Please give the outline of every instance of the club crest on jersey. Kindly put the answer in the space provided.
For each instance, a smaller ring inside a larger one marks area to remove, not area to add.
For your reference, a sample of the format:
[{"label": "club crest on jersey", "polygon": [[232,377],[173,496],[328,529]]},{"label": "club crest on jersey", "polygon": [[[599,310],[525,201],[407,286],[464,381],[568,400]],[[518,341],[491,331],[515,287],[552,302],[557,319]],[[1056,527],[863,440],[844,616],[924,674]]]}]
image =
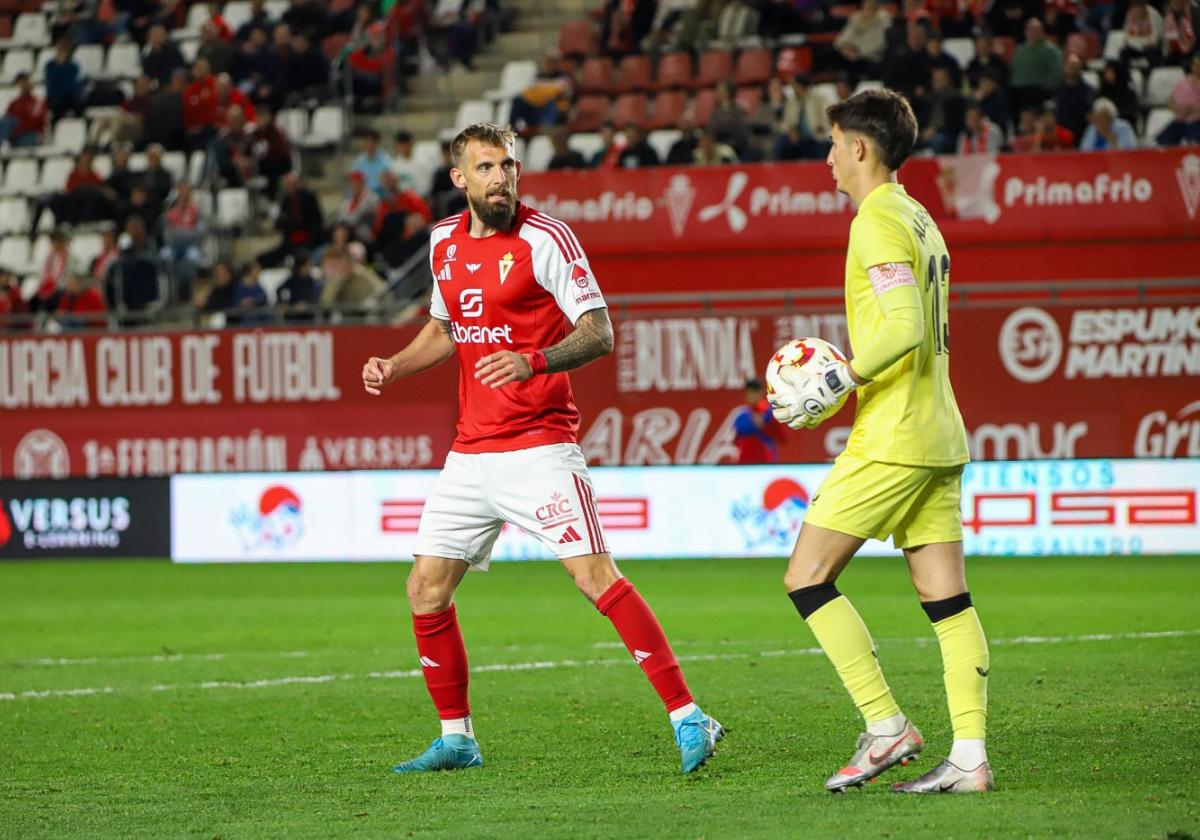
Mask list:
[{"label": "club crest on jersey", "polygon": [[515,261],[512,253],[508,251],[498,262],[500,284],[503,285],[508,275],[512,268]]}]

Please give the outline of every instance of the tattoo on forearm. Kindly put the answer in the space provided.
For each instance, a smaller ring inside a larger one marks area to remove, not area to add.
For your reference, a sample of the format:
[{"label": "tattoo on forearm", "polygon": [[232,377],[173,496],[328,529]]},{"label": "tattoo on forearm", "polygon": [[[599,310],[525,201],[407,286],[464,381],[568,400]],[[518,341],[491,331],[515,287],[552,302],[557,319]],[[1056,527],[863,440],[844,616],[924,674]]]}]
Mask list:
[{"label": "tattoo on forearm", "polygon": [[596,309],[583,313],[575,324],[575,329],[560,342],[544,351],[548,373],[560,372],[574,369],[612,351],[613,347],[613,328],[606,309]]},{"label": "tattoo on forearm", "polygon": [[449,320],[435,318],[431,319],[436,322],[445,336],[452,339],[451,324]]}]

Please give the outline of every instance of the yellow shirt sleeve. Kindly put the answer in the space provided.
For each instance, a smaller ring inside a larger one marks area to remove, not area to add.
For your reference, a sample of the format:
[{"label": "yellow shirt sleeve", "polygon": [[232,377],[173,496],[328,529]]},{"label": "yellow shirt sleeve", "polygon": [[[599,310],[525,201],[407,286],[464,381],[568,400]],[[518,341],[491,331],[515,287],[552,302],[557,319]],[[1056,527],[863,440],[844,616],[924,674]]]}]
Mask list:
[{"label": "yellow shirt sleeve", "polygon": [[852,256],[865,271],[873,266],[888,263],[904,263],[914,266],[915,254],[911,239],[901,221],[868,210],[855,218],[851,224],[850,247]]}]

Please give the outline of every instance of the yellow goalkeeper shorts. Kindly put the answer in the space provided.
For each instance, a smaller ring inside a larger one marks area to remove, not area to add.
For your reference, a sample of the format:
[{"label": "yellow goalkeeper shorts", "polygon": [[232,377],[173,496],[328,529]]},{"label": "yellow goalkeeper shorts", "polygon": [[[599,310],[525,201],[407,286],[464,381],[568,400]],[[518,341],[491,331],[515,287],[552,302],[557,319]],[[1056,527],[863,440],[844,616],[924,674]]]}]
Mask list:
[{"label": "yellow goalkeeper shorts", "polygon": [[941,467],[920,467],[877,462],[842,453],[838,458],[810,504],[804,521],[813,525],[865,539],[885,540],[891,535],[897,548],[911,548],[933,543],[962,541],[961,486],[963,466]]}]

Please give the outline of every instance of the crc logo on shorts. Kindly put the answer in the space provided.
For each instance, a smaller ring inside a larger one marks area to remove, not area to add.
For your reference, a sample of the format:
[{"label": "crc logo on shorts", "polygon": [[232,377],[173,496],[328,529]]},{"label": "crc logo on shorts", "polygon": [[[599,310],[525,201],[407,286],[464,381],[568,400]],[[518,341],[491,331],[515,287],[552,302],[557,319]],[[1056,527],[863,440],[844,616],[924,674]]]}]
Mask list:
[{"label": "crc logo on shorts", "polygon": [[551,494],[549,502],[536,509],[535,516],[544,531],[577,520],[579,516],[572,510],[570,499],[558,492]]},{"label": "crc logo on shorts", "polygon": [[999,352],[1002,363],[1011,375],[1019,381],[1030,383],[1040,382],[1048,378],[1057,368],[1063,353],[1063,343],[1061,331],[1055,319],[1042,309],[1035,307],[1023,307],[1012,312],[1004,322],[999,334]]},{"label": "crc logo on shorts", "polygon": [[746,497],[733,503],[731,515],[741,534],[747,548],[771,547],[779,549],[791,549],[810,503],[810,495],[804,486],[790,478],[780,478],[772,481],[765,487],[761,498]]},{"label": "crc logo on shorts", "polygon": [[483,293],[481,289],[475,288],[461,290],[459,297],[459,304],[462,317],[467,318],[472,318],[481,316],[483,312]]}]

